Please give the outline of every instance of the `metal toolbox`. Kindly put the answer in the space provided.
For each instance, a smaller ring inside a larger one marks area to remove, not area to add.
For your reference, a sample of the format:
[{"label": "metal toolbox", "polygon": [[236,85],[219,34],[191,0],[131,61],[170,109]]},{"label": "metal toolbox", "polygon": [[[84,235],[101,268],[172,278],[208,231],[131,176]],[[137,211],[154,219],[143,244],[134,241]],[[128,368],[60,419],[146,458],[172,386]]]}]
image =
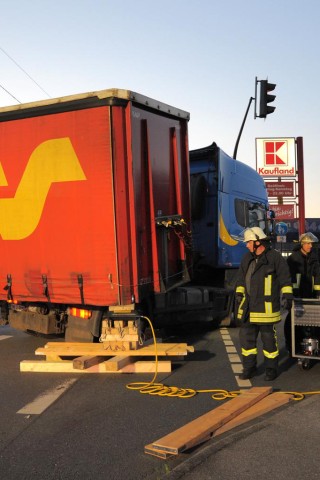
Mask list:
[{"label": "metal toolbox", "polygon": [[311,360],[320,360],[320,300],[316,299],[302,299],[298,298],[294,300],[291,314],[292,348],[292,357],[298,358],[303,368],[309,368]]}]

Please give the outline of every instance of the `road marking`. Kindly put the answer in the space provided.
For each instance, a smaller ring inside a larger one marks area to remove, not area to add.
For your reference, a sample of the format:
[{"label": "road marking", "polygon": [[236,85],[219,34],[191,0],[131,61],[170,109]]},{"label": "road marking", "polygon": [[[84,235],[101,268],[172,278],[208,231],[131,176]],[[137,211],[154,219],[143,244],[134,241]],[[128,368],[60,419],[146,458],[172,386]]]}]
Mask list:
[{"label": "road marking", "polygon": [[242,371],[242,365],[241,363],[231,364],[232,369],[235,374],[240,374]]},{"label": "road marking", "polygon": [[0,335],[0,340],[4,340],[10,338],[12,338],[12,336],[6,335]]},{"label": "road marking", "polygon": [[243,388],[244,387],[252,387],[250,380],[240,380],[239,375],[243,369],[243,365],[240,357],[237,353],[236,347],[234,345],[229,334],[229,331],[225,327],[220,329],[221,336],[224,343],[233,372],[235,374],[235,378],[239,387]]},{"label": "road marking", "polygon": [[249,379],[245,380],[241,380],[240,378],[236,376],[236,379],[239,386],[240,387],[242,388],[245,387],[251,388],[252,386],[252,384],[250,380]]},{"label": "road marking", "polygon": [[34,401],[28,404],[16,412],[19,414],[32,415],[38,415],[42,413],[50,406],[69,388],[79,379],[70,379],[64,382],[53,389],[48,390],[42,394],[37,397]]},{"label": "road marking", "polygon": [[242,363],[239,355],[237,354],[228,354],[228,356],[231,364],[232,363],[240,363],[242,366]]},{"label": "road marking", "polygon": [[233,346],[235,345],[231,346],[227,346],[226,344],[226,351],[229,353],[237,353],[237,351],[235,347]]}]

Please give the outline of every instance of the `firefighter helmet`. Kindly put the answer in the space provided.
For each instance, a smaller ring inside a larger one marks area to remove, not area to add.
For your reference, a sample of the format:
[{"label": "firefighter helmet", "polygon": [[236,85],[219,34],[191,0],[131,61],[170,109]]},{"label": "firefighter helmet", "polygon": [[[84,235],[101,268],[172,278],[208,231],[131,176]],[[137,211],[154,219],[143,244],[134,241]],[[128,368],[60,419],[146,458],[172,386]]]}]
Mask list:
[{"label": "firefighter helmet", "polygon": [[318,242],[318,238],[312,233],[311,232],[307,232],[302,234],[301,234],[299,238],[299,241],[301,244],[306,243],[313,243]]},{"label": "firefighter helmet", "polygon": [[247,242],[253,240],[253,241],[257,241],[267,239],[267,237],[263,230],[259,227],[254,227],[250,228],[247,228],[244,232],[244,242]]}]

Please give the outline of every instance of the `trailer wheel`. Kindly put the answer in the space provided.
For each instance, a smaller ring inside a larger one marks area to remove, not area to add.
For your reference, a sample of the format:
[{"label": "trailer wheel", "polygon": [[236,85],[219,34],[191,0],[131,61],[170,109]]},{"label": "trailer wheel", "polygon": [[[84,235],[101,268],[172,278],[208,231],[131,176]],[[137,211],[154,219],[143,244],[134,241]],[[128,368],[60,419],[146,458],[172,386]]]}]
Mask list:
[{"label": "trailer wheel", "polygon": [[303,370],[309,370],[311,368],[312,364],[311,360],[310,359],[306,359],[302,358],[304,359],[298,359],[298,363],[299,367]]}]

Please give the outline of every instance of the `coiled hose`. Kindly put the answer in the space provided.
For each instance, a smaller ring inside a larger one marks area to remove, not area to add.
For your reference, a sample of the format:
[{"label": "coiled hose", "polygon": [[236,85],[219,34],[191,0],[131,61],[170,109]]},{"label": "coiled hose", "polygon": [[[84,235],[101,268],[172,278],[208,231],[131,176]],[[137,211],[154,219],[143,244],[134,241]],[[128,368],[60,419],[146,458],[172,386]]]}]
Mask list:
[{"label": "coiled hose", "polygon": [[[151,320],[145,316],[140,317],[148,321],[151,329],[154,342],[155,360],[155,372],[151,382],[132,382],[126,385],[126,388],[133,390],[137,390],[142,394],[146,394],[164,397],[169,397],[190,398],[195,396],[199,393],[211,393],[211,397],[213,400],[220,401],[230,398],[236,398],[241,392],[240,390],[232,391],[221,389],[209,389],[197,390],[190,388],[184,388],[173,386],[169,386],[155,382],[158,374],[158,363],[157,344],[154,329]],[[293,396],[292,400],[299,401],[304,399],[306,395],[316,395],[320,394],[320,391],[302,392],[285,391],[278,393],[288,394]]]}]

